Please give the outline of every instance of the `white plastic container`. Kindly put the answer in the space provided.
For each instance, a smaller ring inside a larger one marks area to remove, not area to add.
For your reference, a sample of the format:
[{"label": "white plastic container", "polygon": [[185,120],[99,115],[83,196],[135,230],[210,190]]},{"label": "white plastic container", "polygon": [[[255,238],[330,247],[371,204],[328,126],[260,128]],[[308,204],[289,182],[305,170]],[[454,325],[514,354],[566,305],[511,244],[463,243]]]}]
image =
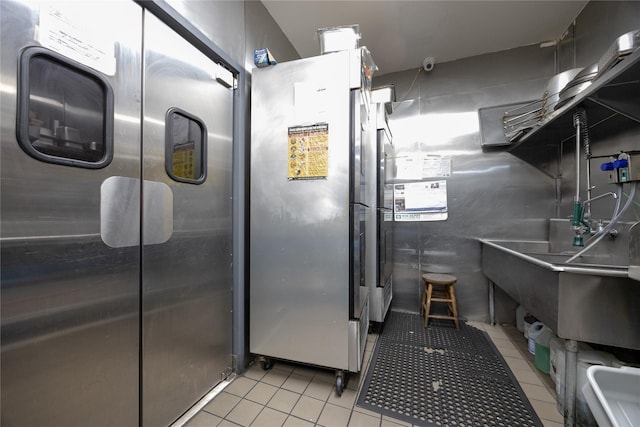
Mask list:
[{"label": "white plastic container", "polygon": [[[564,340],[556,336],[551,338],[549,345],[550,349],[550,375],[551,379],[556,386],[556,391],[558,394],[558,366],[561,362],[562,366],[562,369],[564,369]],[[559,355],[561,355],[561,361]]]},{"label": "white plastic container", "polygon": [[354,25],[334,27],[329,27],[318,29],[316,33],[320,43],[321,54],[358,48],[360,38],[359,25]]},{"label": "white plastic container", "polygon": [[524,331],[524,318],[527,313],[527,310],[521,305],[519,305],[516,310],[516,324],[517,330],[523,333]]},{"label": "white plastic container", "polygon": [[523,329],[525,339],[528,339],[528,333],[530,328],[533,323],[537,322],[537,320],[534,316],[529,313],[526,313],[524,317],[524,325]]},{"label": "white plastic container", "polygon": [[550,374],[550,341],[554,335],[552,331],[548,327],[544,326],[542,330],[535,338],[535,365],[537,369],[546,374]]},{"label": "white plastic container", "polygon": [[592,366],[587,369],[588,382],[584,386],[582,390],[595,419],[600,427],[635,427],[640,426],[640,368],[626,367],[619,368],[598,366]]},{"label": "white plastic container", "polygon": [[528,333],[528,350],[530,354],[535,355],[536,345],[536,339],[543,331],[545,327],[542,322],[534,322],[530,327]]},{"label": "white plastic container", "polygon": [[[555,379],[557,399],[557,408],[560,414],[563,414],[565,389],[565,362],[566,352],[564,339],[557,337],[550,340],[550,374],[553,380]],[[578,355],[583,354],[586,352],[594,351],[587,343],[578,342]]]}]

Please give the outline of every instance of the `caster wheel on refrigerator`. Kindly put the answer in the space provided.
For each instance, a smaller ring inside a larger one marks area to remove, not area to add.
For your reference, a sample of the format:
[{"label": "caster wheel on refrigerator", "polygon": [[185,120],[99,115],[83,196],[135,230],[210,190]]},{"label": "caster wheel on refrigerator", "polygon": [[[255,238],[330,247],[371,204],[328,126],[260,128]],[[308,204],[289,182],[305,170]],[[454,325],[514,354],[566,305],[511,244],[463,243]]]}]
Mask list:
[{"label": "caster wheel on refrigerator", "polygon": [[261,361],[260,361],[262,369],[266,371],[271,369],[273,366],[273,361],[269,358],[264,357]]},{"label": "caster wheel on refrigerator", "polygon": [[345,378],[344,373],[340,372],[336,374],[336,394],[339,398],[341,396],[344,390],[345,382]]}]

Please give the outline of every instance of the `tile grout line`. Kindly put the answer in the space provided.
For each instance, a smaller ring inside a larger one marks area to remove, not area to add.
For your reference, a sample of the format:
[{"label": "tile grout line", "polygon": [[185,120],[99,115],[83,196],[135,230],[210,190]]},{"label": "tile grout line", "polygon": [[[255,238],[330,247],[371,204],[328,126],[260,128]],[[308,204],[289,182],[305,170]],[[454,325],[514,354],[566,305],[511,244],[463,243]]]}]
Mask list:
[{"label": "tile grout line", "polygon": [[[262,409],[251,422],[249,425],[253,424],[260,414],[267,408],[274,410],[286,415],[285,422],[288,417],[293,415],[289,412],[284,412],[277,409],[269,407],[268,405],[275,396],[277,394],[278,390],[282,390],[294,393],[293,391],[281,388],[282,386],[296,369],[289,371],[281,385],[276,387],[275,385],[262,381],[272,370],[271,368],[269,371],[264,374],[256,384],[260,383],[271,386],[276,388],[277,390],[267,401],[265,404],[263,404],[246,399],[251,402],[255,403],[262,406]],[[300,396],[292,406],[291,410],[293,410],[299,401],[302,394]],[[234,423],[225,417],[224,417],[223,420]],[[285,372],[282,370],[278,369],[278,371]],[[242,399],[245,399],[243,396]]]},{"label": "tile grout line", "polygon": [[[551,397],[554,401],[550,402],[532,398],[525,393],[525,395],[530,402],[532,406],[534,401],[543,404],[548,404],[557,405],[557,397],[555,393],[555,389],[551,390],[549,384],[531,361],[527,349],[527,354],[523,353],[523,345],[522,341],[515,341],[514,336],[505,331],[505,334],[511,343],[516,347],[521,359],[525,361],[529,370],[539,379],[542,385],[528,383],[518,380],[520,387],[524,384],[541,387],[548,392]],[[534,408],[541,421],[547,421],[557,423],[559,420],[544,417]]]},{"label": "tile grout line", "polygon": [[[320,419],[323,413],[328,407],[329,403],[345,410],[349,410],[349,414],[346,425],[348,426],[354,419],[353,413],[357,412],[361,415],[366,416],[371,414],[359,411],[357,406],[358,398],[363,386],[363,380],[366,376],[367,371],[371,368],[371,360],[379,337],[377,336],[367,343],[365,350],[367,354],[363,361],[363,369],[356,375],[358,378],[358,385],[356,389],[346,389],[354,392],[355,398],[350,408],[330,402],[333,393],[335,393],[335,386],[331,386],[331,390],[327,396],[322,399],[305,394],[315,379],[320,384],[325,383],[325,379],[316,372],[309,377],[307,377],[308,373],[304,373],[296,372],[296,368],[279,370],[283,374],[284,378],[280,385],[277,387],[264,381],[268,373],[261,375],[258,379],[247,377],[245,378],[256,382],[248,388],[243,397],[229,392],[230,395],[238,397],[241,400],[235,404],[221,420],[237,425],[238,424],[227,418],[237,407],[242,399],[262,407],[258,413],[249,424],[255,423],[256,419],[268,408],[273,410],[285,416],[285,420],[282,425],[290,418],[297,419],[311,424],[315,426],[321,426]],[[522,354],[522,343],[517,343],[510,334],[501,327],[500,331],[504,334],[489,334],[490,338],[495,343],[494,339],[508,340],[516,349],[520,357],[515,357],[513,354],[505,355],[502,348],[497,348],[504,359],[509,358],[515,360],[524,360],[527,364],[528,371],[534,373],[539,378],[541,374],[537,372],[537,368]],[[309,397],[310,399],[317,400],[322,403],[321,407],[316,417],[315,422],[297,416],[293,414],[294,409],[300,402],[303,396]],[[274,398],[276,394],[281,390],[298,395],[288,412],[284,412],[278,409],[268,407],[268,405]],[[275,388],[273,395],[263,404],[252,400],[247,397],[259,384],[267,385]],[[285,383],[293,377],[294,373],[309,380],[300,392],[291,390],[284,388]],[[371,424],[381,427],[385,421],[389,423],[396,423],[394,418],[385,418],[379,415],[377,424]],[[554,404],[545,400],[533,399],[525,394],[528,400],[538,402],[545,404]],[[543,380],[542,384],[543,388],[549,392],[552,398],[556,398],[547,385]],[[520,387],[524,384],[531,386],[539,387],[541,384],[530,384],[516,379]],[[557,420],[541,417],[537,410],[536,413],[541,420],[557,423]],[[215,416],[211,411],[203,411]],[[489,330],[483,326],[484,331],[489,332]],[[371,348],[367,350],[370,345]]]}]

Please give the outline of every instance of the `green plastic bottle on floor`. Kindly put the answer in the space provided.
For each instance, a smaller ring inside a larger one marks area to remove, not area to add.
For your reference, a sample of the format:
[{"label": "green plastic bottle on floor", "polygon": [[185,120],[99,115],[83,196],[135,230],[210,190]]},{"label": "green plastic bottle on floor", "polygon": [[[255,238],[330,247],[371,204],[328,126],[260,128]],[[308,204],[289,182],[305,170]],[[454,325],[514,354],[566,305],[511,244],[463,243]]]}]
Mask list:
[{"label": "green plastic bottle on floor", "polygon": [[552,331],[545,326],[535,339],[535,364],[538,369],[544,373],[549,374],[550,370],[550,342],[554,335]]}]

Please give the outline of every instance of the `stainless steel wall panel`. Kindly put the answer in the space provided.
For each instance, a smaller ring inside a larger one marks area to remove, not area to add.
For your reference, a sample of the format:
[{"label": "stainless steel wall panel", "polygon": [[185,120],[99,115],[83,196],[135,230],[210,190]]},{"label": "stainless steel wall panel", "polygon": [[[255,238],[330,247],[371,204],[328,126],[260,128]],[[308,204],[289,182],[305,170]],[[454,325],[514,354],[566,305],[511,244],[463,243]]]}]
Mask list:
[{"label": "stainless steel wall panel", "polygon": [[[143,303],[142,346],[143,386],[142,423],[149,426],[170,424],[210,390],[231,367],[231,172],[233,91],[214,80],[216,64],[153,16],[146,14],[144,33],[145,56],[144,139],[144,183],[154,181],[170,188],[173,195],[173,235],[166,243],[148,244],[143,247],[142,299]],[[170,179],[165,170],[165,116],[170,109],[176,107],[202,120],[207,132],[207,176],[203,184],[182,183]],[[143,183],[143,192],[149,186]]]},{"label": "stainless steel wall panel", "polygon": [[[245,35],[246,43],[245,61],[242,62],[247,70],[251,70],[255,68],[254,61],[254,50],[260,48],[268,47],[271,52],[279,63],[295,60],[301,58],[291,43],[275,22],[272,17],[261,2],[253,1],[244,2]],[[318,45],[318,55],[320,50]]]},{"label": "stainless steel wall panel", "polygon": [[629,248],[629,278],[640,282],[640,222],[636,222],[630,229]]},{"label": "stainless steel wall panel", "polygon": [[[587,4],[576,20],[575,35],[575,54],[577,67],[586,67],[599,60],[619,36],[626,33],[640,28],[640,3],[633,1],[603,2],[592,1]],[[568,51],[574,46],[567,46]]]},{"label": "stainless steel wall panel", "polygon": [[[585,67],[599,60],[619,36],[627,32],[640,28],[640,3],[631,1],[619,2],[589,2],[575,21],[574,44],[561,47],[565,50],[575,48],[576,66]],[[605,156],[623,151],[637,150],[640,127],[638,123],[620,116],[609,120],[610,126],[594,126],[590,130],[592,157]],[[562,167],[561,195],[558,218],[566,218],[572,214],[576,176],[575,153],[575,139],[571,137],[561,145],[562,156],[558,159]],[[598,169],[605,160],[593,158],[591,162],[591,182],[595,189],[591,192],[594,196],[610,191],[615,191],[615,186],[608,183],[607,176]],[[613,201],[609,198],[591,203],[592,218],[608,220],[612,217]],[[586,162],[582,156],[580,181],[582,186],[581,193],[582,200],[586,200]],[[621,220],[626,221],[636,221],[640,216],[640,210],[633,206]],[[617,129],[616,134],[612,136],[606,127]],[[575,132],[570,129],[567,136]],[[588,121],[590,126],[596,124]]]},{"label": "stainless steel wall panel", "polygon": [[114,154],[112,162],[104,169],[92,170],[51,164],[30,158],[16,142],[16,75],[18,55],[21,47],[38,45],[34,38],[36,26],[41,22],[40,10],[47,10],[48,3],[4,1],[0,3],[2,24],[1,68],[2,112],[0,144],[1,241],[1,373],[2,413],[0,422],[3,426],[42,425],[134,425],[138,422],[139,288],[139,252],[137,248],[110,248],[100,240],[100,185],[112,174],[140,179],[140,130],[141,8],[132,2],[97,2],[76,5],[71,21],[85,30],[102,28],[111,19],[116,20],[128,31],[103,33],[110,43],[117,44],[114,75],[104,75],[114,92]]},{"label": "stainless steel wall panel", "polygon": [[[458,278],[457,292],[459,313],[462,317],[473,320],[486,320],[488,315],[486,279],[480,269],[480,246],[472,238],[482,235],[523,235],[527,238],[544,238],[546,234],[546,219],[555,213],[554,181],[538,169],[504,152],[481,150],[477,108],[531,99],[543,93],[546,75],[553,69],[553,51],[528,47],[438,65],[432,72],[420,75],[416,81],[421,97],[395,104],[394,113],[390,116],[389,125],[393,134],[396,156],[433,154],[452,156],[452,176],[447,179],[449,217],[445,222],[394,222],[395,239],[394,294],[392,307],[397,310],[418,312],[423,286],[421,274],[426,271],[455,274]],[[375,79],[375,85],[394,83],[396,88],[406,86],[407,73],[398,73],[399,82],[390,74]],[[400,100],[404,95],[401,89],[397,93]]]},{"label": "stainless steel wall panel", "polygon": [[[457,292],[460,316],[473,320],[488,320],[488,310],[486,280],[479,266],[480,246],[472,242],[475,236],[544,240],[548,237],[547,218],[567,218],[571,213],[571,197],[574,193],[575,168],[572,140],[559,147],[556,141],[549,141],[549,146],[528,153],[529,164],[501,150],[480,149],[478,132],[468,123],[471,132],[460,134],[461,118],[471,119],[479,108],[540,98],[547,82],[556,72],[556,47],[544,48],[535,45],[436,65],[430,73],[422,73],[411,88],[415,73],[408,71],[375,77],[375,85],[395,84],[399,100],[390,121],[397,155],[429,153],[452,155],[453,173],[448,182],[449,219],[443,222],[395,223],[394,309],[418,312],[421,288],[420,273],[425,270],[454,273],[458,278]],[[584,66],[596,60],[614,39],[608,36],[637,28],[637,5],[633,2],[592,2],[587,5],[576,21],[576,43],[562,43],[560,52],[563,63],[572,58],[565,50],[577,48],[576,66]],[[607,135],[595,128],[592,133],[594,155],[631,149],[638,136],[638,125],[627,120],[619,124],[624,129],[616,136]],[[594,214],[608,219],[612,205],[594,203]],[[592,164],[592,182],[599,188],[606,188],[598,174],[599,164]],[[631,209],[623,220],[637,220],[638,212]],[[613,20],[602,20],[601,16],[611,16]]]},{"label": "stainless steel wall panel", "polygon": [[[600,164],[605,162],[606,158],[594,158],[600,156],[607,156],[624,151],[630,151],[637,150],[640,133],[640,124],[625,119],[620,125],[626,131],[621,131],[618,135],[609,137],[597,132],[597,128],[591,132],[593,158],[591,160],[591,186],[596,187],[592,191],[592,197],[612,191],[616,192],[616,186],[608,182],[607,174],[600,171]],[[575,194],[576,169],[575,162],[575,142],[563,143],[561,162],[563,171],[559,218],[567,218],[573,214],[573,198]],[[614,207],[614,200],[610,197],[591,202],[591,215],[594,220],[600,219],[605,220],[612,218]],[[587,200],[586,185],[586,161],[581,154],[580,180],[581,184],[581,200]],[[640,210],[636,203],[621,217],[619,221],[637,221],[640,217]],[[625,185],[624,190],[625,194],[629,194],[629,185]],[[622,203],[627,200],[624,196]]]},{"label": "stainless steel wall panel", "polygon": [[[428,73],[422,72],[416,82],[422,102],[441,95],[450,96],[454,94],[479,94],[498,88],[503,88],[502,93],[504,98],[494,104],[492,98],[487,106],[500,105],[511,102],[533,99],[521,85],[526,85],[530,82],[542,79],[539,89],[543,91],[548,80],[554,73],[554,65],[555,47],[540,48],[538,44],[466,58],[436,65],[433,71]],[[376,86],[387,84],[391,75],[385,75],[384,83],[376,80]],[[405,96],[403,92],[396,87],[396,94]],[[441,65],[446,70],[438,70]],[[406,99],[415,99],[413,96]]]},{"label": "stainless steel wall panel", "polygon": [[395,310],[419,312],[418,308],[423,287],[420,270],[421,255],[419,241],[419,224],[411,222],[394,222],[394,258],[393,277],[394,283],[392,308]]},{"label": "stainless steel wall panel", "polygon": [[208,2],[181,0],[167,0],[166,2],[199,30],[210,40],[220,47],[238,64],[244,64],[245,58],[245,30],[244,26],[245,16],[245,1],[237,1],[219,0],[212,2]]}]

